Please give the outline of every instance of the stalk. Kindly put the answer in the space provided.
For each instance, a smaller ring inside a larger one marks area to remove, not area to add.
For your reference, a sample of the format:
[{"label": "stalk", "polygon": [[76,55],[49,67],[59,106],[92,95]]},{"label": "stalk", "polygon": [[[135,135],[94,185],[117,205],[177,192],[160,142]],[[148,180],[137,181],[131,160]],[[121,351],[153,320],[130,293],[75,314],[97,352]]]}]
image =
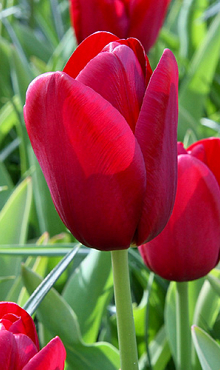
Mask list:
[{"label": "stalk", "polygon": [[119,348],[121,364],[121,370],[138,370],[138,360],[137,347],[134,323],[132,305],[130,286],[129,272],[128,261],[128,250],[118,250],[111,252],[112,260],[114,287],[117,321],[118,332]]}]

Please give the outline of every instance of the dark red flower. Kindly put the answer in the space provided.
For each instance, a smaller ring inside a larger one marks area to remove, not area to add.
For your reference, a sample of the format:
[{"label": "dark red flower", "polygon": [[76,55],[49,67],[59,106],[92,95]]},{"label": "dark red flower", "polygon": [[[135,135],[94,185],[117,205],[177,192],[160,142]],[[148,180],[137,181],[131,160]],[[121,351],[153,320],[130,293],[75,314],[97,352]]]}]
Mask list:
[{"label": "dark red flower", "polygon": [[39,351],[39,345],[38,338],[33,320],[29,314],[15,303],[11,302],[0,302],[0,369],[5,370],[63,370],[66,354],[65,349],[60,339],[56,337],[49,342],[44,348]]},{"label": "dark red flower", "polygon": [[121,40],[109,33],[101,32],[92,35],[81,43],[68,62],[63,72],[47,73],[34,80],[28,88],[24,112],[27,129],[34,150],[45,176],[56,208],[63,222],[76,238],[85,245],[102,250],[127,249],[131,243],[140,244],[156,236],[164,227],[171,213],[174,202],[176,189],[177,163],[176,145],[178,72],[175,58],[170,50],[166,49],[153,75],[141,44],[135,39]]},{"label": "dark red flower", "polygon": [[182,144],[178,144],[179,151],[178,160],[178,178],[177,193],[173,212],[167,225],[160,235],[150,242],[139,247],[140,252],[147,266],[153,271],[164,278],[169,280],[182,281],[187,281],[196,279],[206,275],[212,269],[216,266],[219,260],[220,246],[220,144],[220,138],[210,138],[199,141],[192,145],[186,150],[183,148]]},{"label": "dark red flower", "polygon": [[140,40],[147,53],[155,42],[164,20],[170,0],[70,0],[70,10],[72,22],[78,43],[82,42],[87,37],[91,34],[98,31],[107,31],[115,34],[120,38],[134,37]]}]

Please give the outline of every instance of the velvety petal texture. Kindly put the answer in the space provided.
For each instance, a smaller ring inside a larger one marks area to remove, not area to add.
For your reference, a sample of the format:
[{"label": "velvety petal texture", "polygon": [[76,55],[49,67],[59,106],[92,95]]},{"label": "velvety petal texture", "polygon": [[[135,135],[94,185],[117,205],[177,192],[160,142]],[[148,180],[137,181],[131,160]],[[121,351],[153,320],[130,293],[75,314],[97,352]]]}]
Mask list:
[{"label": "velvety petal texture", "polygon": [[34,322],[29,314],[15,303],[11,302],[0,302],[0,369],[5,370],[34,370],[38,369],[45,370],[63,370],[65,361],[66,354],[65,349],[60,339],[56,337],[49,342],[44,348],[39,351],[39,344]]},{"label": "velvety petal texture", "polygon": [[[141,44],[135,39],[119,40],[107,33],[101,32],[88,37],[72,55],[63,72],[48,73],[40,76],[31,83],[27,92],[24,114],[27,130],[34,150],[42,169],[49,187],[54,204],[63,222],[76,238],[85,245],[101,250],[127,249],[131,243],[139,243],[152,238],[164,227],[170,215],[174,201],[176,188],[176,140],[177,118],[177,88],[178,82],[176,61],[171,52],[166,50],[153,75]],[[92,55],[91,60],[82,61],[88,44],[88,53]],[[164,202],[159,195],[161,190],[167,195]],[[94,45],[95,39],[96,51],[92,51],[90,44]],[[159,212],[152,209],[159,206]],[[105,36],[107,45],[103,46]]]},{"label": "velvety petal texture", "polygon": [[220,185],[218,181],[219,171],[219,167],[215,165],[220,161],[220,138],[211,138],[202,140],[194,144],[185,151],[183,147],[179,146],[178,165],[178,181],[176,199],[172,214],[168,223],[160,235],[149,242],[139,247],[140,252],[147,266],[153,271],[164,278],[169,280],[182,281],[194,280],[206,275],[212,269],[217,265],[220,255]]},{"label": "velvety petal texture", "polygon": [[171,0],[94,0],[70,0],[70,10],[72,22],[78,43],[80,43],[91,34],[97,31],[107,31],[115,34],[120,38],[134,37],[140,40],[147,53],[155,42],[164,20],[170,1]]}]

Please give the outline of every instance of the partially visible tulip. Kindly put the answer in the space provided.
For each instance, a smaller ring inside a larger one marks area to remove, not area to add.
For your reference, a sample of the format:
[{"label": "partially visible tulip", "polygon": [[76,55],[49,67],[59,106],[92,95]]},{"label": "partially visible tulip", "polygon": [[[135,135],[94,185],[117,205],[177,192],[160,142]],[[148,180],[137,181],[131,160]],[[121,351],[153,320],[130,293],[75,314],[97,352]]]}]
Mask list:
[{"label": "partially visible tulip", "polygon": [[0,369],[5,370],[63,370],[66,354],[65,349],[59,337],[53,338],[44,348],[39,351],[39,345],[38,338],[34,323],[30,315],[15,303],[11,302],[0,302]]},{"label": "partially visible tulip", "polygon": [[114,250],[127,249],[132,242],[138,245],[156,236],[165,226],[171,213],[176,193],[177,159],[176,149],[178,68],[171,50],[166,49],[153,75],[141,44],[135,39],[121,40],[109,33],[101,32],[92,35],[81,43],[68,62],[63,72],[47,73],[34,80],[28,88],[24,113],[28,133],[34,150],[44,174],[56,208],[63,222],[76,238],[86,246],[102,250]]},{"label": "partially visible tulip", "polygon": [[160,235],[150,242],[139,247],[139,250],[147,266],[157,274],[166,279],[177,281],[190,281],[204,276],[218,264],[220,256],[220,145],[220,138],[209,138],[197,142],[185,150],[181,143],[178,144],[178,178],[177,193],[173,212],[167,225]]},{"label": "partially visible tulip", "polygon": [[70,10],[72,22],[78,43],[82,42],[87,37],[91,34],[97,31],[106,31],[114,33],[120,38],[134,37],[140,40],[147,53],[156,41],[159,32],[163,24],[167,9],[171,0],[70,0]]}]

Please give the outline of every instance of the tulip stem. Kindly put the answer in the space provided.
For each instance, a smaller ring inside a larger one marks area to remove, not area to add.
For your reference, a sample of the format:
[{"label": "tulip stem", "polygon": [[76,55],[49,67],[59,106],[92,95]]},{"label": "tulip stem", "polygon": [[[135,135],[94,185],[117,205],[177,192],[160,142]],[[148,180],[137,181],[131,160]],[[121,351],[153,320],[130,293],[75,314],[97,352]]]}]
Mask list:
[{"label": "tulip stem", "polygon": [[128,250],[111,251],[113,272],[114,284],[114,289],[116,309],[117,321],[118,332],[119,348],[121,364],[121,370],[138,370],[138,360],[137,347],[134,323],[133,314],[131,295],[130,286],[129,271],[128,262]]},{"label": "tulip stem", "polygon": [[177,370],[191,370],[191,335],[189,319],[189,313],[188,290],[188,282],[177,282],[176,285],[176,323],[177,345]]}]

